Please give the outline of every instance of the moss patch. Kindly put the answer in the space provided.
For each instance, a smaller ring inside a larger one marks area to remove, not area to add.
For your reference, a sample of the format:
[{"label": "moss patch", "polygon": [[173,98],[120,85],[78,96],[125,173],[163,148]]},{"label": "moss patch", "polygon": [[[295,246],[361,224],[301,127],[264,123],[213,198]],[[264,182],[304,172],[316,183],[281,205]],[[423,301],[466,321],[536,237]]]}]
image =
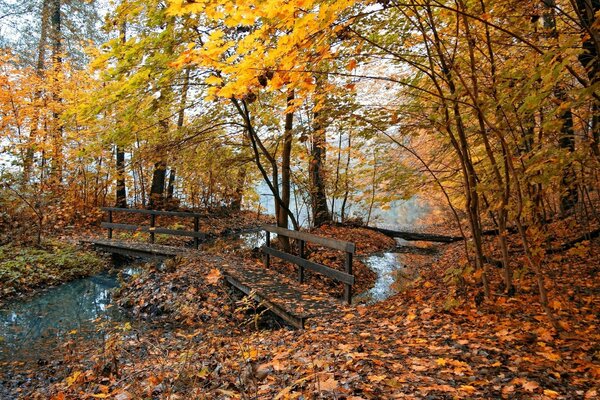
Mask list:
[{"label": "moss patch", "polygon": [[99,273],[106,265],[105,261],[95,253],[82,250],[74,245],[58,242],[49,242],[40,247],[26,247],[10,245],[0,246],[0,302],[4,299],[18,295],[30,293],[38,289],[66,282],[77,278]]}]

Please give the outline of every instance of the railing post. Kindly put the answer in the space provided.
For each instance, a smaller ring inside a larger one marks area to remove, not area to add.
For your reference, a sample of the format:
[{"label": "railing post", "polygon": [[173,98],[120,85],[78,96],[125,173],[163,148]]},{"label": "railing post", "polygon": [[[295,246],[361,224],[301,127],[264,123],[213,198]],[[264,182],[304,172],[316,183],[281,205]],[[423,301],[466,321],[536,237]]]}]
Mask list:
[{"label": "railing post", "polygon": [[[352,275],[352,268],[353,254],[350,252],[346,252],[345,267],[345,271],[347,274]],[[352,286],[349,284],[345,284],[344,287],[344,300],[348,303],[346,304],[351,304],[352,298]]]},{"label": "railing post", "polygon": [[[108,222],[112,224],[113,223],[113,219],[112,210],[108,210]],[[113,230],[112,228],[108,228],[108,239],[112,239],[113,234]]]},{"label": "railing post", "polygon": [[[270,264],[270,255],[266,253],[264,255],[264,263],[267,268],[269,268]],[[270,247],[270,233],[269,231],[265,231],[266,233],[266,244],[265,242],[266,247]]]},{"label": "railing post", "polygon": [[156,216],[155,214],[151,214],[150,229],[150,243],[154,243],[155,241],[155,235],[154,231],[156,220]]},{"label": "railing post", "polygon": [[[299,245],[299,256],[304,259],[305,257],[305,242],[304,240],[300,240]],[[298,266],[299,270],[298,271],[298,279],[300,283],[304,283],[304,267],[302,266]]]},{"label": "railing post", "polygon": [[[200,217],[196,216],[194,218],[194,232],[197,233],[199,232],[199,218]],[[194,245],[197,250],[199,247],[199,237],[195,236],[194,239]]]}]

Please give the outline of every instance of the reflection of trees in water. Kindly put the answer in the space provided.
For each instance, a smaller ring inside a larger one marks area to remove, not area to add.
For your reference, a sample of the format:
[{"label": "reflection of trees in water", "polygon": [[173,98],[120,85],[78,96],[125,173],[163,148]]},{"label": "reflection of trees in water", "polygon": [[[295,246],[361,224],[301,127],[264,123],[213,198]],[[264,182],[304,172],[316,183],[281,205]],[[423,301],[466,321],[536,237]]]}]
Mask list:
[{"label": "reflection of trees in water", "polygon": [[[49,290],[29,300],[10,304],[4,310],[0,310],[0,359],[12,361],[20,359],[38,358],[47,356],[47,352],[59,348],[66,338],[87,338],[99,335],[97,319],[119,320],[123,318],[117,307],[107,307],[111,302],[111,289],[118,285],[115,277],[108,275],[100,275],[95,277],[74,281]],[[77,334],[69,334],[72,330],[77,330]]]}]

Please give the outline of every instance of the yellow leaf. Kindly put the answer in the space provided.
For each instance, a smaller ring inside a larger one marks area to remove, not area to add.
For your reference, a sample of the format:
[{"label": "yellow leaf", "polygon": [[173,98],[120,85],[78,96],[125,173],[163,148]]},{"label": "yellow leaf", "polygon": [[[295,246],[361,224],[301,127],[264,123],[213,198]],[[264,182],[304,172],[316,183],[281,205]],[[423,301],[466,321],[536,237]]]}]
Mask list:
[{"label": "yellow leaf", "polygon": [[205,83],[209,85],[221,85],[223,82],[222,78],[219,77],[214,75],[211,75],[205,79]]},{"label": "yellow leaf", "polygon": [[476,388],[472,386],[468,385],[463,385],[459,387],[459,390],[465,391],[469,393],[474,393],[476,390]]},{"label": "yellow leaf", "polygon": [[370,381],[375,382],[380,382],[386,379],[388,377],[384,375],[368,375],[367,377]]},{"label": "yellow leaf", "polygon": [[245,350],[242,351],[243,358],[249,360],[253,360],[258,358],[258,350],[254,348],[253,349]]},{"label": "yellow leaf", "polygon": [[557,392],[552,390],[546,389],[545,388],[544,393],[543,391],[544,395],[549,397],[554,398],[558,397],[560,394]]},{"label": "yellow leaf", "polygon": [[80,371],[75,371],[73,374],[66,378],[66,382],[67,386],[68,387],[72,386],[78,379],[81,376],[82,372]]},{"label": "yellow leaf", "polygon": [[558,361],[561,359],[560,355],[553,353],[548,352],[545,352],[541,353],[537,353],[543,356],[549,360],[554,361]]}]

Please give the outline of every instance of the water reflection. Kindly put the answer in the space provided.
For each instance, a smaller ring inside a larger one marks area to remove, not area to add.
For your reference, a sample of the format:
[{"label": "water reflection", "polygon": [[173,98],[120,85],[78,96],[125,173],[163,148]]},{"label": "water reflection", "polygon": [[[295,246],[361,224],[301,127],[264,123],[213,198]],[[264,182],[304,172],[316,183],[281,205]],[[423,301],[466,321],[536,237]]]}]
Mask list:
[{"label": "water reflection", "polygon": [[373,287],[368,291],[356,297],[357,301],[372,303],[384,300],[397,292],[393,288],[396,272],[404,268],[400,254],[394,253],[384,253],[363,258],[364,263],[377,274],[377,278]]},{"label": "water reflection", "polygon": [[[266,232],[259,230],[257,231],[250,231],[222,236],[206,242],[201,245],[201,250],[204,251],[215,252],[213,251],[222,252],[258,249],[266,243]],[[275,239],[277,235],[271,232],[271,240]]]},{"label": "water reflection", "polygon": [[97,337],[103,333],[97,330],[102,321],[124,321],[125,315],[116,307],[111,305],[113,289],[119,285],[118,279],[115,274],[104,273],[92,277],[76,280],[48,290],[28,300],[13,302],[6,305],[0,311],[0,360],[9,362],[35,360],[51,356],[52,352],[60,348],[66,339],[79,339]]}]

